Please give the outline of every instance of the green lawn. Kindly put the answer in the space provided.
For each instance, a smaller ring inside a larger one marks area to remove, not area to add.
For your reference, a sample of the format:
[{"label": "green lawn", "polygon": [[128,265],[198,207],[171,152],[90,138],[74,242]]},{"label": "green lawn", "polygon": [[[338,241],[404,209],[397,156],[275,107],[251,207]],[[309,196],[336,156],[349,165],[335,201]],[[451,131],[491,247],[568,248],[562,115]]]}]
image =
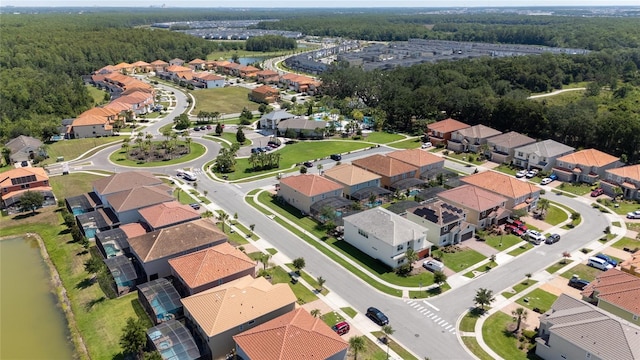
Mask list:
[{"label": "green lawn", "polygon": [[67,161],[73,160],[86,152],[104,144],[121,142],[126,136],[113,136],[110,137],[63,140],[47,145],[47,152],[50,157],[42,162],[43,165],[55,163],[57,158],[61,156]]},{"label": "green lawn", "polygon": [[178,200],[181,204],[183,204],[187,205],[193,203],[197,203],[198,201],[194,198],[187,192],[186,192],[179,188],[175,188],[174,195]]},{"label": "green lawn", "polygon": [[[190,143],[190,152],[186,155],[179,158],[175,158],[167,161],[156,161],[142,162],[135,160],[125,159],[125,150],[121,149],[112,153],[109,157],[110,161],[122,166],[139,167],[154,167],[178,164],[193,160],[201,156],[205,153],[206,149],[203,145],[193,142]],[[184,141],[178,141],[178,144],[184,144]]]},{"label": "green lawn", "polygon": [[514,257],[519,255],[533,248],[534,246],[530,243],[528,242],[523,244],[517,248],[509,252],[508,255],[514,256]]},{"label": "green lawn", "polygon": [[624,237],[613,244],[612,247],[622,250],[625,248],[631,249],[640,248],[640,240],[636,240],[628,237]]},{"label": "green lawn", "polygon": [[362,140],[379,144],[386,144],[391,142],[400,140],[406,138],[406,136],[400,134],[396,134],[384,132],[372,132],[365,135],[367,136],[362,138],[364,139]]},{"label": "green lawn", "polygon": [[72,173],[62,176],[55,176],[50,178],[49,181],[54,193],[59,200],[69,197],[92,191],[93,189],[92,182],[99,179],[104,178],[101,176],[87,173],[75,172],[77,173]]},{"label": "green lawn", "polygon": [[409,139],[402,141],[394,142],[393,144],[389,144],[389,146],[398,149],[411,149],[420,148],[422,144],[422,142],[420,138],[416,138],[414,139]]},{"label": "green lawn", "polygon": [[565,211],[555,206],[551,205],[547,210],[545,219],[543,220],[548,223],[555,226],[567,220],[568,216]]},{"label": "green lawn", "polygon": [[[459,153],[451,152],[451,150],[447,156],[464,162],[468,162],[474,164],[481,164],[486,163],[486,160],[480,161],[478,161],[478,159],[479,155],[474,153]],[[471,162],[470,159],[474,159]]]},{"label": "green lawn", "polygon": [[[315,289],[319,289],[319,285],[315,278],[311,277],[309,274],[302,270],[301,269],[300,274],[300,275],[304,280],[306,282]],[[296,270],[293,264],[288,263],[290,264],[286,264],[286,265],[290,270],[294,271]],[[323,295],[327,295],[329,292],[323,285],[323,288],[321,292]]]},{"label": "green lawn", "polygon": [[350,307],[344,307],[340,309],[345,313],[345,314],[351,318],[353,318],[357,315],[357,311],[354,309]]},{"label": "green lawn", "polygon": [[[290,169],[295,163],[302,163],[309,160],[314,160],[324,158],[336,153],[346,153],[372,146],[370,144],[359,142],[333,141],[303,141],[287,146],[275,151],[281,155],[280,165],[279,169]],[[261,171],[251,171],[248,158],[239,158],[236,163],[235,172],[227,174],[229,180],[236,180],[272,172],[277,172],[278,169],[265,170]],[[220,177],[224,174],[216,173]]]},{"label": "green lawn", "polygon": [[[533,349],[529,350],[533,354],[528,354],[525,350],[518,349],[519,343],[517,338],[512,333],[508,331],[508,326],[514,323],[512,317],[502,312],[496,312],[487,319],[483,326],[483,336],[484,340],[489,347],[500,356],[505,359],[514,360],[539,359],[533,352]],[[535,316],[535,313],[528,315],[531,316]]]},{"label": "green lawn", "polygon": [[241,231],[245,234],[250,234],[249,238],[250,238],[253,240],[257,240],[260,238],[248,228],[246,227],[241,223],[237,221],[236,221],[232,224],[235,226]]},{"label": "green lawn", "polygon": [[451,289],[450,285],[446,282],[439,287],[438,287],[427,290],[410,290],[409,293],[409,297],[413,299],[420,299],[427,298],[441,294]]},{"label": "green lawn", "polygon": [[463,270],[472,266],[479,262],[487,258],[478,252],[474,250],[468,248],[458,252],[452,253],[442,253],[442,260],[446,267],[456,272]]},{"label": "green lawn", "polygon": [[556,272],[560,269],[573,262],[574,261],[568,260],[564,260],[564,259],[552,265],[545,269],[548,273],[552,274]]},{"label": "green lawn", "polygon": [[252,111],[258,110],[259,104],[248,100],[249,89],[239,86],[229,86],[231,87],[208,89],[201,89],[189,92],[195,97],[195,109],[191,113],[196,114],[201,111],[210,112],[218,112],[222,114],[240,113],[245,107]]},{"label": "green lawn", "polygon": [[475,326],[480,316],[481,316],[479,312],[469,311],[464,316],[461,320],[460,322],[459,329],[457,330],[464,332],[474,332],[475,330]]},{"label": "green lawn", "polygon": [[[518,299],[516,302],[521,305],[531,310],[535,308],[540,309],[543,313],[550,309],[552,305],[558,297],[555,295],[538,288],[539,289],[535,289],[529,293],[523,298]],[[531,316],[536,316],[536,314],[532,312]],[[525,299],[528,299],[528,302],[525,302]]]},{"label": "green lawn", "polygon": [[107,92],[103,90],[101,90],[91,85],[87,84],[86,83],[85,88],[88,90],[89,94],[93,99],[94,105],[97,106],[102,104],[105,103],[105,96]]},{"label": "green lawn", "polygon": [[325,324],[326,324],[331,327],[339,322],[346,320],[338,313],[333,311],[331,311],[321,315],[321,318]]},{"label": "green lawn", "polygon": [[[236,133],[234,132],[224,132],[219,136],[214,133],[216,132],[213,132],[209,134],[209,135],[217,139],[221,138],[231,143],[231,144],[238,143],[236,137]],[[245,139],[245,143],[239,145],[243,146],[248,146],[252,145],[252,141],[248,139]],[[263,145],[266,146],[266,144]]]},{"label": "green lawn", "polygon": [[521,169],[519,168],[508,165],[502,164],[501,163],[498,167],[494,168],[494,170],[502,172],[509,175],[515,176],[515,174]]},{"label": "green lawn", "polygon": [[[249,242],[244,237],[240,235],[236,232],[231,232],[231,227],[227,225],[225,225],[224,230],[224,232],[228,238],[228,240],[232,245],[237,246],[246,244]],[[222,230],[222,222],[215,223],[218,228]]]},{"label": "green lawn", "polygon": [[567,183],[566,182],[559,185],[557,189],[565,191],[578,196],[582,196],[587,194],[599,186],[596,184],[592,185],[581,183],[577,183],[575,184]]},{"label": "green lawn", "polygon": [[[389,337],[388,345],[387,346],[404,360],[419,360],[405,349],[393,340],[393,337]],[[382,331],[375,331],[371,334],[380,339],[386,336]]]},{"label": "green lawn", "polygon": [[297,298],[297,302],[301,305],[317,300],[318,298],[316,295],[299,282],[295,284],[291,284],[291,279],[287,271],[280,267],[274,267],[267,270],[271,276],[273,284],[282,283],[287,283],[290,287],[294,293]]},{"label": "green lawn", "polygon": [[640,205],[638,202],[634,202],[628,201],[624,200],[626,201],[620,201],[617,203],[618,207],[614,207],[612,203],[609,207],[611,209],[616,213],[620,215],[625,215],[630,212],[638,210],[640,210]]},{"label": "green lawn", "polygon": [[640,222],[633,223],[629,222],[626,222],[625,224],[627,228],[628,229],[633,231],[640,232]]},{"label": "green lawn", "polygon": [[513,291],[514,292],[503,292],[502,294],[505,298],[509,298],[519,293],[525,289],[537,283],[537,281],[529,279],[528,280],[524,280],[521,282],[517,284],[512,287]]},{"label": "green lawn", "polygon": [[[365,349],[357,353],[357,359],[376,360],[387,360],[386,352],[371,340],[365,336],[362,336],[364,340],[365,344]],[[353,354],[349,349],[347,357],[348,360],[354,359]]]},{"label": "green lawn", "polygon": [[508,234],[504,235],[485,236],[485,243],[490,246],[498,250],[503,250],[515,245],[523,241],[522,238],[512,234]]},{"label": "green lawn", "polygon": [[493,357],[486,352],[482,348],[475,337],[463,336],[462,340],[465,346],[477,357],[481,360],[493,360]]}]

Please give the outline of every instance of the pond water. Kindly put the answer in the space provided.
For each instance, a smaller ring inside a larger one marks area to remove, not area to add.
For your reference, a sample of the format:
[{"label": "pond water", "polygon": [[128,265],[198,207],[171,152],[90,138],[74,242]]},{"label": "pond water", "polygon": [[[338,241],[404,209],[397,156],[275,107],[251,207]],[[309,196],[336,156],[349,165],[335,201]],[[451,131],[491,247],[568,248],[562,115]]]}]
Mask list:
[{"label": "pond water", "polygon": [[18,237],[0,241],[0,312],[2,320],[0,326],[0,359],[74,359],[74,353],[73,346],[68,338],[68,330],[65,317],[57,302],[57,298],[50,283],[48,269],[41,256],[39,248],[36,240]]},{"label": "pond water", "polygon": [[[239,57],[238,60],[241,65],[247,65],[265,60],[265,57]],[[234,60],[230,59],[226,59],[231,62]]]}]

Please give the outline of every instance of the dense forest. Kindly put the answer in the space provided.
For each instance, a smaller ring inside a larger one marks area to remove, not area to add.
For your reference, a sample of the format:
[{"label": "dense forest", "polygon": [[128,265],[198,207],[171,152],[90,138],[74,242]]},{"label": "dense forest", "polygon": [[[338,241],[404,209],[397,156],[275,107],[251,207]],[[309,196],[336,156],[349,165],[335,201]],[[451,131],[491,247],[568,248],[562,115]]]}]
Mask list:
[{"label": "dense forest", "polygon": [[245,49],[248,51],[252,51],[267,52],[279,50],[292,50],[297,48],[297,43],[295,39],[289,38],[283,36],[273,35],[266,35],[262,36],[258,36],[249,38],[245,43]]}]

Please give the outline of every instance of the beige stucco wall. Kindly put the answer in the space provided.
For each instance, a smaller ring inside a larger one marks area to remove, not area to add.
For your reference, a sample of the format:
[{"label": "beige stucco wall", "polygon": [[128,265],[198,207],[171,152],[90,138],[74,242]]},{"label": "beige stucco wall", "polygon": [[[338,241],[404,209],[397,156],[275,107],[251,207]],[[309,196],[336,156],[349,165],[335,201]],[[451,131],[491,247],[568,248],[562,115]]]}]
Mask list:
[{"label": "beige stucco wall", "polygon": [[86,125],[84,126],[73,126],[74,137],[78,139],[81,138],[94,138],[100,136],[110,136],[113,134],[112,130],[105,130],[103,125],[98,125],[94,126],[90,125]]}]

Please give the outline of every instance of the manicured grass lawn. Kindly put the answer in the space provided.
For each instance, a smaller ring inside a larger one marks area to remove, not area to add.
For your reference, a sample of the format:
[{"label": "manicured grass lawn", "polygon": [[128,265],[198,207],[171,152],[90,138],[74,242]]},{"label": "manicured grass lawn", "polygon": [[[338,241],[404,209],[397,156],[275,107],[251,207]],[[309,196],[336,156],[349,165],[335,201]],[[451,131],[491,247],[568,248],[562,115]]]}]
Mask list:
[{"label": "manicured grass lawn", "polygon": [[[397,354],[404,360],[418,360],[418,359],[394,341],[392,337],[388,337],[388,344],[383,347],[389,346],[389,348]],[[385,334],[381,331],[376,331],[371,333],[378,339],[385,337]]]},{"label": "manicured grass lawn", "polygon": [[[288,54],[291,52],[289,51],[276,51],[270,52],[254,51],[250,51],[242,49],[237,50],[221,51],[216,51],[211,53],[207,55],[206,60],[224,60],[231,59],[235,53],[239,57],[248,57],[253,58],[257,57],[266,58],[276,57]],[[225,41],[225,43],[230,42],[234,42],[240,44],[241,49],[246,41],[235,41]],[[303,49],[301,48],[297,50],[310,50],[314,47],[309,46]]]},{"label": "manicured grass lawn", "polygon": [[628,237],[624,237],[613,244],[612,247],[622,250],[625,248],[631,249],[640,248],[640,241]]},{"label": "manicured grass lawn", "polygon": [[[316,290],[320,288],[319,284],[318,283],[315,278],[314,278],[307,273],[301,269],[300,274],[300,275],[304,280],[306,282]],[[296,270],[292,263],[288,263],[290,264],[286,264],[286,265],[291,271],[295,271]],[[327,295],[329,292],[324,286],[321,292],[323,295]]]},{"label": "manicured grass lawn", "polygon": [[[141,167],[154,167],[178,164],[193,160],[201,156],[205,153],[206,149],[204,146],[194,142],[191,142],[190,147],[190,152],[186,155],[179,158],[175,158],[167,161],[158,161],[140,162],[136,160],[130,160],[125,158],[125,150],[123,149],[113,152],[109,157],[110,161],[122,166]],[[178,144],[185,144],[181,141],[178,141]]]},{"label": "manicured grass lawn", "polygon": [[519,293],[525,289],[537,283],[537,281],[529,279],[530,280],[525,280],[512,287],[514,291],[515,292],[503,292],[502,294],[505,298],[509,298]]},{"label": "manicured grass lawn", "polygon": [[259,104],[248,100],[248,95],[251,90],[240,86],[229,86],[231,87],[208,89],[203,89],[189,92],[195,97],[195,108],[192,113],[196,114],[201,111],[210,112],[218,112],[222,114],[240,113],[245,107],[252,111],[258,110]]},{"label": "manicured grass lawn", "polygon": [[549,206],[548,210],[547,208],[546,216],[544,220],[547,223],[555,226],[567,220],[568,219],[568,215],[561,209],[555,206]]},{"label": "manicured grass lawn", "polygon": [[[281,155],[279,171],[290,169],[294,164],[327,157],[332,154],[337,153],[345,153],[369,147],[371,144],[357,142],[335,141],[305,141],[290,145],[287,145],[280,150],[275,151]],[[230,180],[236,180],[252,176],[278,171],[278,169],[274,169],[259,171],[250,171],[250,165],[247,158],[237,159],[235,172],[226,174]],[[218,177],[224,174],[217,173]]]},{"label": "manicured grass lawn", "polygon": [[474,250],[468,248],[461,251],[454,253],[442,253],[442,261],[444,262],[445,266],[454,271],[457,272],[470,267],[483,260],[487,258],[478,252]]},{"label": "manicured grass lawn", "polygon": [[92,138],[82,139],[75,139],[58,141],[47,146],[47,152],[50,157],[42,162],[43,165],[55,163],[58,156],[63,156],[65,161],[70,161],[91,150],[98,146],[109,143],[114,143],[121,142],[126,136],[113,136],[111,137]]},{"label": "manicured grass lawn", "polygon": [[640,231],[640,222],[633,223],[629,222],[626,222],[625,224],[627,228],[628,229],[634,231]]},{"label": "manicured grass lawn", "polygon": [[[518,349],[519,343],[517,338],[508,331],[508,326],[514,322],[511,316],[499,311],[490,316],[485,322],[483,328],[483,337],[488,346],[502,358],[512,360],[538,359],[538,357],[533,354],[529,355],[523,350]],[[535,314],[531,314],[528,316],[534,316]],[[533,349],[529,351],[533,352]]]},{"label": "manicured grass lawn", "polygon": [[462,340],[466,347],[477,357],[481,360],[493,360],[493,357],[487,353],[482,348],[478,343],[477,339],[475,337],[463,336]]},{"label": "manicured grass lawn", "polygon": [[625,215],[630,212],[638,210],[640,210],[640,204],[636,202],[624,201],[619,201],[618,203],[618,207],[613,206],[609,206],[609,208],[613,210],[616,213],[620,215]]},{"label": "manicured grass lawn", "polygon": [[[523,298],[518,299],[516,302],[521,305],[531,310],[535,308],[540,309],[543,313],[550,309],[550,308],[557,298],[558,296],[555,295],[538,288],[533,290]],[[528,299],[528,302],[525,302],[524,299]]]},{"label": "manicured grass lawn", "polygon": [[245,234],[250,234],[250,238],[253,240],[257,240],[260,238],[248,228],[246,227],[241,223],[237,221],[234,221],[233,224],[235,226],[241,231]]},{"label": "manicured grass lawn", "polygon": [[[480,161],[478,161],[478,159],[479,155],[474,153],[457,153],[450,151],[448,155],[445,156],[447,156],[461,161],[468,162],[474,164],[482,164],[486,162],[486,160]],[[471,162],[470,159],[474,159]]]},{"label": "manicured grass lawn", "polygon": [[580,183],[579,184],[563,183],[556,188],[576,195],[581,196],[585,195],[589,193],[594,189],[598,187],[598,185],[592,185]]},{"label": "manicured grass lawn", "polygon": [[105,96],[108,92],[99,89],[91,85],[87,84],[86,83],[85,87],[88,91],[90,96],[93,98],[94,104],[95,105],[97,106],[102,104],[105,103]]},{"label": "manicured grass lawn", "polygon": [[[230,226],[226,225],[224,227],[224,232],[227,236],[230,243],[235,246],[247,244],[248,242],[244,237],[240,235],[236,232],[234,231],[232,234]],[[215,223],[218,228],[222,230],[222,222]]]},{"label": "manicured grass lawn", "polygon": [[[376,360],[383,360],[387,359],[386,352],[371,340],[364,336],[362,336],[364,340],[365,344],[364,350],[358,352],[357,359]],[[349,360],[355,359],[352,352],[349,348],[347,358]]]},{"label": "manicured grass lawn", "polygon": [[403,141],[395,142],[394,143],[389,145],[391,147],[399,149],[411,149],[420,148],[422,144],[422,142],[420,138],[416,138],[414,139],[408,139]]},{"label": "manicured grass lawn", "polygon": [[485,236],[485,243],[490,246],[498,250],[503,250],[511,247],[523,241],[522,238],[512,234],[505,235]]},{"label": "manicured grass lawn", "polygon": [[409,297],[413,299],[423,298],[427,298],[441,294],[451,289],[450,285],[446,282],[439,287],[428,290],[410,290],[409,293]]},{"label": "manicured grass lawn", "polygon": [[519,255],[533,248],[534,246],[530,243],[528,242],[523,244],[517,248],[509,252],[508,255],[514,256],[514,257]]},{"label": "manicured grass lawn", "polygon": [[[214,133],[216,132],[212,132],[207,135],[217,139],[221,138],[231,143],[231,144],[238,143],[236,137],[236,133],[228,132],[224,132],[219,136]],[[252,145],[252,141],[248,139],[245,139],[245,143],[239,145],[243,146],[247,146]],[[264,146],[268,145],[265,142]]]},{"label": "manicured grass lawn", "polygon": [[474,332],[475,326],[480,316],[479,312],[473,312],[469,311],[471,312],[467,312],[460,322],[459,329],[457,330],[464,332]]},{"label": "manicured grass lawn", "polygon": [[510,166],[503,164],[502,164],[495,168],[494,169],[494,170],[502,172],[509,175],[515,176],[515,175],[520,169],[521,168],[511,167]]},{"label": "manicured grass lawn", "polygon": [[197,203],[198,201],[194,198],[187,192],[186,192],[179,188],[176,188],[174,194],[174,195],[178,200],[181,204],[183,204],[187,205],[193,203]]},{"label": "manicured grass lawn", "polygon": [[568,260],[562,260],[557,263],[546,268],[546,271],[551,274],[555,273],[556,272],[560,269],[573,262],[574,261]]},{"label": "manicured grass lawn", "polygon": [[65,198],[82,194],[93,190],[92,182],[99,179],[103,178],[102,176],[91,174],[78,172],[76,173],[71,173],[68,175],[51,177],[49,181],[54,193],[59,200],[65,199]]},{"label": "manicured grass lawn", "polygon": [[357,311],[354,309],[350,307],[344,307],[340,309],[344,312],[345,312],[345,314],[351,318],[353,318],[357,315]]},{"label": "manicured grass lawn", "polygon": [[338,313],[333,311],[331,311],[321,315],[321,318],[325,324],[326,324],[331,327],[339,322],[346,320]]},{"label": "manicured grass lawn", "polygon": [[615,222],[612,222],[612,226],[622,227],[621,226],[621,222],[617,221],[613,221]]},{"label": "manicured grass lawn", "polygon": [[271,276],[273,284],[281,283],[285,283],[289,285],[292,290],[297,298],[297,302],[301,305],[314,301],[318,299],[316,295],[299,282],[295,284],[291,284],[290,277],[286,270],[280,267],[273,267],[268,270]]},{"label": "manicured grass lawn", "polygon": [[386,144],[390,142],[397,141],[406,138],[406,136],[400,134],[396,134],[384,132],[372,132],[365,135],[367,136],[362,138],[364,139],[362,140],[379,144]]},{"label": "manicured grass lawn", "polygon": [[578,264],[567,271],[561,274],[561,276],[567,279],[571,279],[574,274],[579,276],[580,279],[584,279],[588,281],[593,281],[596,277],[598,275],[602,273],[602,271],[598,269],[588,266],[584,264]]}]

